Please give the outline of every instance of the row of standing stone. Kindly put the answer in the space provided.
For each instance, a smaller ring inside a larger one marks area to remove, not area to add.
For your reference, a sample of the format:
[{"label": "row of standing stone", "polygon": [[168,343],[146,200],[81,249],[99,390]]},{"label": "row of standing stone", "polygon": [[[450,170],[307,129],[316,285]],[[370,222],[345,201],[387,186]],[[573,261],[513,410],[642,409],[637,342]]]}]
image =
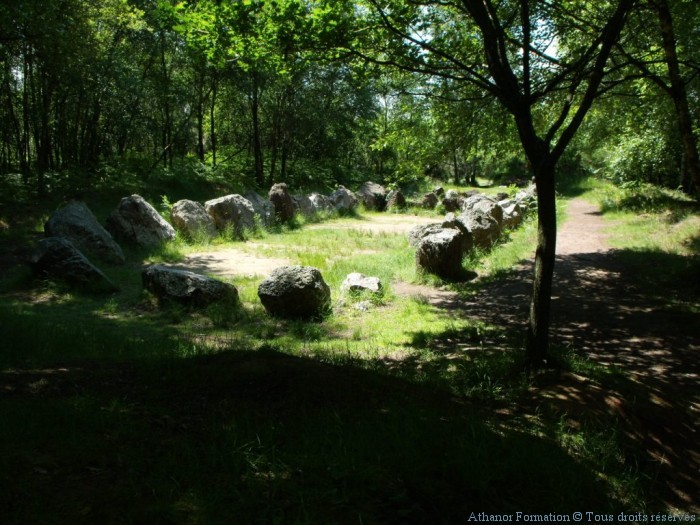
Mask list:
[{"label": "row of standing stone", "polygon": [[443,193],[440,189],[425,195],[424,205],[436,206],[440,195],[444,207],[447,212],[442,222],[414,227],[408,235],[410,245],[416,248],[416,265],[420,270],[437,275],[448,280],[461,280],[468,275],[462,264],[464,256],[474,250],[487,251],[500,239],[505,231],[519,226],[528,210],[536,205],[536,191],[534,186],[529,186],[511,198],[506,194],[498,194],[495,198],[476,192],[461,194],[453,190]]}]

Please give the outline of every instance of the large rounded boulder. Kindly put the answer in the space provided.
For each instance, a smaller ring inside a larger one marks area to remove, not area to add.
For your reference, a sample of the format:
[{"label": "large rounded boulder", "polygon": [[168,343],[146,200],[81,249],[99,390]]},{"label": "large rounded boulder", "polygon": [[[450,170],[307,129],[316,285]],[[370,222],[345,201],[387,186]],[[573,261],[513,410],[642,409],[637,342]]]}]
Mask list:
[{"label": "large rounded boulder", "polygon": [[205,210],[210,215],[218,230],[224,230],[231,226],[237,235],[243,235],[246,230],[255,230],[255,211],[253,206],[249,200],[238,194],[232,194],[205,202]]},{"label": "large rounded boulder", "polygon": [[118,290],[117,286],[100,270],[89,261],[68,239],[60,237],[48,237],[39,241],[38,246],[29,258],[34,274],[41,278],[58,279],[79,290],[90,292],[113,292]]},{"label": "large rounded boulder", "polygon": [[217,231],[213,221],[202,205],[194,201],[184,199],[179,201],[174,204],[171,210],[171,221],[175,228],[188,237],[193,238],[200,236],[204,236],[211,239],[217,235]]},{"label": "large rounded boulder", "polygon": [[233,285],[202,275],[189,271],[171,268],[160,265],[152,265],[142,271],[142,280],[144,288],[152,293],[162,302],[172,301],[191,307],[205,307],[215,303],[223,303],[235,307],[238,303],[238,291]]},{"label": "large rounded boulder", "polygon": [[335,209],[341,213],[348,213],[355,209],[358,204],[358,200],[355,194],[343,186],[341,185],[328,197],[335,208]]},{"label": "large rounded boulder", "polygon": [[258,295],[264,307],[269,314],[276,317],[291,318],[318,318],[329,310],[331,297],[330,289],[317,268],[305,266],[284,266],[276,269],[261,283],[258,289]]},{"label": "large rounded boulder", "polygon": [[332,212],[335,208],[329,197],[322,194],[317,193],[313,193],[309,195],[309,199],[313,207],[315,213],[328,212]]},{"label": "large rounded boulder", "polygon": [[446,228],[427,235],[421,239],[416,252],[416,263],[418,268],[446,279],[458,279],[464,272],[462,267],[463,249],[464,243],[462,239],[463,235],[458,229]]},{"label": "large rounded boulder", "polygon": [[502,232],[501,227],[496,219],[491,215],[480,209],[472,209],[461,213],[457,219],[471,232],[474,246],[483,250],[489,250],[496,243]]},{"label": "large rounded boulder", "polygon": [[121,248],[114,240],[109,232],[105,230],[85,203],[78,201],[74,201],[54,212],[44,226],[44,230],[47,237],[62,237],[68,239],[77,248],[106,262],[117,264],[125,263],[125,257]]},{"label": "large rounded boulder", "polygon": [[387,192],[384,187],[374,182],[370,181],[363,183],[356,193],[358,195],[367,210],[382,211],[386,208],[387,196]]},{"label": "large rounded boulder", "polygon": [[119,206],[109,217],[107,221],[107,228],[115,238],[126,243],[145,248],[157,247],[167,241],[175,239],[176,233],[173,227],[161,217],[159,213],[144,199],[138,195],[132,195],[121,199]]}]

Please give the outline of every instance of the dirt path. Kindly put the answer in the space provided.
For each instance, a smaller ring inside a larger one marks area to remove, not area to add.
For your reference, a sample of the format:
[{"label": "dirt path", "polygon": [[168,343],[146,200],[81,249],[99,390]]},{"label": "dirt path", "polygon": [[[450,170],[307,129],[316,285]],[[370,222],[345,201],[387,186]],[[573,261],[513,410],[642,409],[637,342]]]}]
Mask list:
[{"label": "dirt path", "polygon": [[[529,393],[531,397],[520,409],[527,411],[544,411],[554,417],[565,416],[573,427],[583,425],[592,418],[619,426],[628,446],[642,452],[647,461],[646,469],[655,479],[653,488],[670,507],[697,512],[700,507],[700,342],[700,325],[695,314],[669,308],[668,303],[638,288],[615,250],[607,245],[606,224],[595,206],[581,199],[573,199],[568,206],[568,219],[559,230],[551,331],[552,344],[572,351],[619,373],[595,382],[574,374],[559,374],[544,380]],[[437,307],[452,311],[454,315],[479,319],[488,324],[516,331],[525,329],[532,279],[532,264],[528,262],[519,267],[509,278],[487,285],[467,301],[461,299],[453,292],[397,283],[398,294],[420,295]]]}]

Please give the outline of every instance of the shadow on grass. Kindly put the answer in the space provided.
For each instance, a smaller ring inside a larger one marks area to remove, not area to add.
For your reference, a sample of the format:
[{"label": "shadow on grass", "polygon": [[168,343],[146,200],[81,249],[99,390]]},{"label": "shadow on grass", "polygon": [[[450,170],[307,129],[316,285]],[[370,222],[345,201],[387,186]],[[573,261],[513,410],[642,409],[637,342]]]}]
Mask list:
[{"label": "shadow on grass", "polygon": [[[532,412],[543,409],[554,418],[565,416],[580,427],[590,420],[620,426],[623,439],[651,484],[650,490],[666,504],[689,510],[698,508],[700,457],[699,436],[700,378],[700,325],[697,321],[699,302],[697,276],[700,269],[698,257],[685,257],[657,251],[618,250],[601,253],[576,254],[558,257],[552,299],[551,341],[555,351],[556,369],[536,379],[532,390],[521,404]],[[531,267],[524,264],[502,281],[488,282],[470,293],[434,301],[433,305],[450,313],[510,333],[517,348],[517,336],[524,333],[531,283]],[[499,370],[496,349],[509,347],[496,341],[484,345],[485,352],[478,358],[468,358],[469,353],[479,354],[473,331],[458,335],[449,330],[442,334],[430,334],[430,341],[420,334],[415,343],[429,344],[438,355],[433,365],[447,370],[495,360],[492,375],[508,382],[508,369]],[[455,354],[468,361],[466,365],[455,359]]]},{"label": "shadow on grass", "polygon": [[258,523],[455,523],[466,521],[472,511],[570,512],[581,507],[616,510],[621,506],[605,497],[606,489],[587,468],[562,452],[555,443],[504,428],[495,433],[475,411],[441,391],[354,367],[338,366],[266,351],[250,352],[239,350],[208,357],[152,362],[146,366],[130,364],[67,363],[58,368],[1,372],[3,421],[0,445],[8,452],[0,460],[0,508],[8,523],[57,521],[68,523],[113,523],[153,521],[159,523],[223,522]]}]

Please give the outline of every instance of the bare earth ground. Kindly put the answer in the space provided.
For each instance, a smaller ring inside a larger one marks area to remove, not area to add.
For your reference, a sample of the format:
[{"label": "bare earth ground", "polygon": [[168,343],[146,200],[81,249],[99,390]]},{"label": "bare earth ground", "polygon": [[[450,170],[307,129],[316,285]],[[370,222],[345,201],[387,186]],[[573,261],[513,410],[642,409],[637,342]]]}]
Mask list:
[{"label": "bare earth ground", "polygon": [[[183,262],[171,266],[201,273],[217,275],[225,277],[246,276],[267,276],[277,267],[291,264],[290,259],[261,256],[254,253],[256,247],[265,247],[263,243],[247,242],[245,249],[231,248],[208,252],[188,254]],[[338,220],[309,225],[305,229],[329,229],[358,230],[362,232],[400,234],[406,233],[417,224],[427,224],[436,222],[435,218],[406,215],[396,215],[387,214],[379,216],[363,216],[360,222]]]},{"label": "bare earth ground", "polygon": [[[552,341],[607,367],[617,367],[629,379],[600,384],[574,374],[562,374],[541,380],[539,386],[530,392],[531,399],[518,409],[526,412],[541,410],[565,416],[568,424],[575,428],[591,420],[606,421],[612,417],[620,423],[628,446],[643,451],[656,476],[654,486],[671,508],[697,512],[700,508],[700,328],[696,314],[668,309],[667,303],[643,293],[634,285],[616,252],[606,244],[605,224],[595,206],[581,199],[571,200],[568,209],[569,218],[558,233],[557,263],[553,295]],[[532,280],[532,263],[527,263],[515,269],[510,278],[485,285],[476,296],[462,301],[457,293],[398,282],[395,292],[410,295],[422,295],[433,305],[498,326],[515,329],[524,328]]]}]

